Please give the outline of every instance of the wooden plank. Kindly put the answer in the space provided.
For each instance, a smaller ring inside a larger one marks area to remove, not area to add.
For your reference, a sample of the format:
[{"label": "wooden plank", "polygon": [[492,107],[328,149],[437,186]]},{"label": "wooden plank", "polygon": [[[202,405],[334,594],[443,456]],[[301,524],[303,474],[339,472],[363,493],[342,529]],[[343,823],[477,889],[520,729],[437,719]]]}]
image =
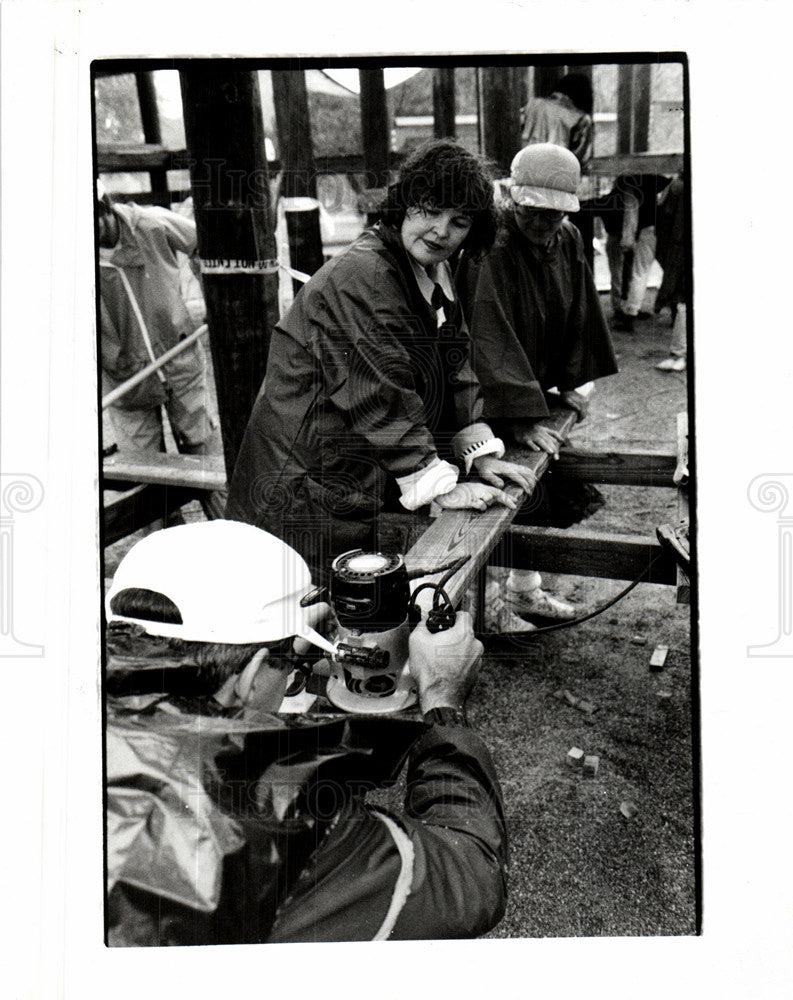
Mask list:
[{"label": "wooden plank", "polygon": [[222,491],[226,489],[226,477],[223,457],[219,455],[199,455],[131,452],[117,451],[103,460],[103,483],[107,488],[112,483],[136,483],[188,488],[195,490]]},{"label": "wooden plank", "polygon": [[632,580],[638,578],[654,557],[658,557],[644,582],[671,585],[676,583],[676,562],[661,547],[654,538],[610,533],[597,533],[579,528],[561,529],[513,525],[505,535],[491,561],[496,565],[521,568],[529,567],[541,571],[614,579]]},{"label": "wooden plank", "polygon": [[105,496],[103,507],[102,546],[110,545],[159,519],[164,518],[199,496],[198,491],[149,484],[139,485],[132,489],[117,494]]},{"label": "wooden plank", "polygon": [[[257,73],[237,69],[235,61],[199,61],[180,71],[187,144],[192,157],[191,176],[200,257],[206,259],[274,260],[277,256]],[[271,331],[279,317],[279,276],[276,271],[261,274],[205,273],[203,283],[227,474],[231,474],[247,423],[264,377]]]},{"label": "wooden plank", "polygon": [[670,175],[681,172],[684,165],[684,153],[626,153],[611,156],[595,157],[588,162],[587,174],[614,177],[624,173],[639,174],[645,173]]},{"label": "wooden plank", "polygon": [[[187,150],[168,150],[160,146],[135,145],[111,143],[97,144],[97,165],[99,173],[124,173],[147,172],[153,166],[163,166],[169,170],[190,169],[191,157]],[[366,169],[363,153],[354,153],[315,157],[316,176],[341,174],[352,175],[364,173]],[[389,167],[394,170],[404,160],[405,154],[401,152],[389,152]],[[275,176],[282,168],[280,157],[268,161],[269,171]]]},{"label": "wooden plank", "polygon": [[565,447],[560,453],[560,457],[554,465],[554,476],[562,475],[570,479],[604,485],[626,485],[656,487],[672,487],[677,460],[675,455],[658,452],[599,452]]},{"label": "wooden plank", "polygon": [[[456,558],[469,555],[468,561],[450,580],[445,588],[452,603],[457,607],[502,536],[516,516],[516,512],[500,505],[481,512],[444,510],[406,554],[406,565],[432,566],[445,564]],[[546,452],[516,451],[510,454],[512,461],[519,461],[533,471],[539,481],[552,459]],[[577,416],[569,409],[554,409],[546,425],[558,431],[566,437],[575,425]],[[438,582],[442,573],[415,579],[411,584],[413,591],[425,582]],[[506,486],[506,493],[518,500],[526,496],[518,486]],[[426,610],[430,604],[431,592],[426,590],[419,599],[420,606]]]}]

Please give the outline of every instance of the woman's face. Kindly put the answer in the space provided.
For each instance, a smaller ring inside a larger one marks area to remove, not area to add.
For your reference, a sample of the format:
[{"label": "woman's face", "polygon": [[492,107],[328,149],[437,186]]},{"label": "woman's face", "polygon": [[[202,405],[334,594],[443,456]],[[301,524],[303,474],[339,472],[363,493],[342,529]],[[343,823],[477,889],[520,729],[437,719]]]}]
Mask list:
[{"label": "woman's face", "polygon": [[560,229],[567,213],[548,209],[543,209],[519,205],[514,205],[514,214],[519,229],[526,239],[534,245],[542,247],[547,246]]},{"label": "woman's face", "polygon": [[439,263],[449,258],[461,245],[471,229],[472,221],[470,216],[454,208],[426,208],[414,207],[407,210],[400,231],[402,243],[406,251],[421,265],[425,267]]}]

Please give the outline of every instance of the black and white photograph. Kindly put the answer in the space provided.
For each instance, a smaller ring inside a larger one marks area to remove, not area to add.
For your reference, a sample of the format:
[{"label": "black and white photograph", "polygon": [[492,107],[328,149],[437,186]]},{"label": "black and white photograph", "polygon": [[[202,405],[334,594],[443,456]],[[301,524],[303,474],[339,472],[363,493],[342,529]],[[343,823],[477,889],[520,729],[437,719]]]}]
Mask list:
[{"label": "black and white photograph", "polygon": [[622,62],[580,57],[439,60],[419,67],[400,60],[246,62],[232,59],[93,64],[99,357],[101,371],[107,902],[108,946],[696,934],[699,930],[696,661],[690,651],[697,578],[691,548],[695,482],[689,392],[693,371],[685,55],[638,53]]},{"label": "black and white photograph", "polygon": [[498,0],[482,8],[445,3],[284,5],[10,0],[0,6],[0,649],[5,707],[3,994],[12,997],[206,998],[252,992],[329,999],[487,996],[784,998],[793,987],[790,750],[793,640],[789,418],[793,364],[784,309],[789,267],[784,96],[789,44],[782,0],[658,0],[621,6],[602,0]]}]

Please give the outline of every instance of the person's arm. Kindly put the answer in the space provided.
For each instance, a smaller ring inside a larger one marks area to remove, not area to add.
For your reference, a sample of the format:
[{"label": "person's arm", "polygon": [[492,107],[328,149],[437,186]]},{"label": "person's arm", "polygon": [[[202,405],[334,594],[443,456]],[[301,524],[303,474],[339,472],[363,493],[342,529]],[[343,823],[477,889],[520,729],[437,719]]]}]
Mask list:
[{"label": "person's arm", "polygon": [[398,818],[410,837],[416,854],[412,889],[391,935],[396,938],[476,936],[493,927],[503,915],[506,898],[507,839],[502,794],[490,753],[481,738],[468,727],[464,712],[465,700],[478,671],[483,646],[474,636],[470,615],[459,611],[453,629],[432,635],[421,621],[410,637],[410,670],[418,686],[419,704],[429,727],[412,751],[408,768],[405,816]]},{"label": "person's arm", "polygon": [[630,192],[626,192],[624,199],[622,232],[621,235],[621,247],[623,251],[634,250],[638,233],[639,215],[639,202],[635,195]]}]

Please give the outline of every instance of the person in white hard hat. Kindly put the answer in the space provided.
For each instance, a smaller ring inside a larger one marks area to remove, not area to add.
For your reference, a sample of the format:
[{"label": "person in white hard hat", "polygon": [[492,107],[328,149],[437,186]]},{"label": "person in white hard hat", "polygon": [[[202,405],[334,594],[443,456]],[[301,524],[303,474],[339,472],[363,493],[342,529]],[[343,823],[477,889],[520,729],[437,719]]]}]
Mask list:
[{"label": "person in white hard hat", "polygon": [[[470,616],[460,612],[453,629],[433,635],[419,622],[410,637],[410,669],[417,685],[423,718],[333,714],[279,715],[294,659],[314,642],[327,649],[328,640],[314,630],[317,607],[303,609],[299,600],[312,589],[309,571],[300,555],[274,536],[245,523],[217,520],[167,528],[144,538],[122,559],[106,598],[106,814],[108,945],[147,945],[470,937],[483,933],[499,922],[505,907],[506,835],[501,792],[487,747],[467,725],[463,703],[474,681],[482,647],[474,637]],[[362,792],[395,777],[409,752],[405,810],[393,814],[367,806]]]},{"label": "person in white hard hat", "polygon": [[[571,407],[582,421],[587,413],[588,397],[578,390],[590,382],[618,371],[609,333],[579,232],[567,216],[580,210],[577,193],[581,167],[572,152],[558,145],[540,142],[523,148],[512,160],[508,199],[493,250],[480,262],[462,262],[457,278],[473,341],[473,362],[485,399],[484,416],[504,439],[556,458],[563,442],[557,432],[546,425],[550,404]],[[507,577],[503,599],[513,618],[501,630],[531,627],[513,616],[527,614],[566,618],[575,615],[575,608],[544,593],[537,572],[513,570]],[[542,484],[548,493],[548,475]]]}]

